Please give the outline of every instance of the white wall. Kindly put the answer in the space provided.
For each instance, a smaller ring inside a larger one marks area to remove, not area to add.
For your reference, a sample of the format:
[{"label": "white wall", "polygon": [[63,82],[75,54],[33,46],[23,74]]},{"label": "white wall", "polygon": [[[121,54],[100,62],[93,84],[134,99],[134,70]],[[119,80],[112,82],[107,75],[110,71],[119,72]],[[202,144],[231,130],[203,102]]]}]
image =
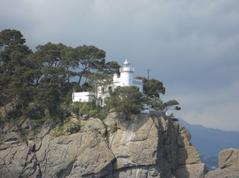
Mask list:
[{"label": "white wall", "polygon": [[72,95],[72,101],[75,102],[92,102],[94,99],[94,93],[88,92],[73,92]]}]

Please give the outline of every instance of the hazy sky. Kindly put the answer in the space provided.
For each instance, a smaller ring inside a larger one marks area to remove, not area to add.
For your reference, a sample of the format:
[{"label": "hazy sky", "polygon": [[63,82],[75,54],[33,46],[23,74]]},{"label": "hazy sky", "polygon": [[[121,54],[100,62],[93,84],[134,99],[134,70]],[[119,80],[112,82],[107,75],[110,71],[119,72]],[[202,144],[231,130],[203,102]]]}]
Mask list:
[{"label": "hazy sky", "polygon": [[137,75],[146,75],[146,69],[151,69],[150,76],[162,80],[168,90],[165,99],[175,98],[182,104],[182,111],[175,114],[189,122],[226,130],[239,130],[239,31],[239,0],[119,0],[4,0],[0,0],[0,30],[7,28],[14,28],[20,30],[27,40],[28,45],[32,48],[49,41],[58,43],[59,42],[73,46],[84,44],[91,44],[103,49],[107,52],[107,59],[115,59],[120,62],[127,57],[137,70]]}]

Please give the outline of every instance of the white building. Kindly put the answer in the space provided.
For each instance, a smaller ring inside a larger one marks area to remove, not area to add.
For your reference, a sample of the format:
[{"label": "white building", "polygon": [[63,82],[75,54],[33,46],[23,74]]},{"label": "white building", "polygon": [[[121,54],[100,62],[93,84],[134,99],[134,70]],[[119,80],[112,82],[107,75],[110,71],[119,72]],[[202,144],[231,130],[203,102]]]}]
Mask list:
[{"label": "white building", "polygon": [[97,104],[104,106],[105,104],[105,99],[110,96],[110,92],[114,91],[117,87],[134,86],[138,88],[140,92],[143,92],[143,81],[138,79],[134,79],[134,68],[132,67],[131,66],[127,59],[126,59],[123,64],[123,65],[119,70],[119,74],[114,74],[113,77],[113,83],[105,86],[98,86],[97,89],[96,93],[84,92],[73,92],[72,97],[72,101],[75,102],[92,102],[93,100],[93,95],[97,100]]},{"label": "white building", "polygon": [[72,95],[72,102],[93,102],[95,98],[95,94],[92,92],[73,92]]}]

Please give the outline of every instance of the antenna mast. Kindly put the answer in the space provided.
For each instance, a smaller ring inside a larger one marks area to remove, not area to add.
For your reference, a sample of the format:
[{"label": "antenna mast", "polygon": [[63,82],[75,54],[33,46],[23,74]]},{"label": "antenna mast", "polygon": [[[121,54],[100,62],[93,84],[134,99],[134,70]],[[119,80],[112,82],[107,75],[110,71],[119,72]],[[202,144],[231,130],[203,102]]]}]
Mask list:
[{"label": "antenna mast", "polygon": [[150,69],[147,69],[147,78],[149,81],[150,75]]}]

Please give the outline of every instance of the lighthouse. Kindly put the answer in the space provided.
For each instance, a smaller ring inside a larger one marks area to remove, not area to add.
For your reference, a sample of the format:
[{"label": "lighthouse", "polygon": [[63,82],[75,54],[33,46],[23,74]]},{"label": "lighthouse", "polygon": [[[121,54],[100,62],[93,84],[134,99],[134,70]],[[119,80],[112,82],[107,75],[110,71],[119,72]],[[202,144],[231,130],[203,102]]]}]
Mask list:
[{"label": "lighthouse", "polygon": [[119,74],[114,74],[113,77],[113,83],[112,88],[115,89],[120,86],[120,87],[129,86],[134,86],[138,88],[140,92],[143,92],[143,84],[142,80],[136,79],[134,78],[134,74],[135,70],[134,69],[130,64],[126,58],[123,64],[120,68],[119,70]]},{"label": "lighthouse", "polygon": [[120,69],[120,85],[123,86],[132,86],[133,84],[133,78],[134,68],[132,67],[131,66],[127,59],[125,59],[125,60],[122,67]]},{"label": "lighthouse", "polygon": [[119,70],[119,73],[115,73],[113,76],[113,80],[111,84],[97,86],[97,91],[96,93],[92,95],[92,93],[86,91],[84,92],[73,92],[72,97],[72,101],[75,102],[90,102],[95,98],[100,106],[104,106],[105,104],[105,99],[108,97],[110,97],[110,93],[116,89],[118,87],[120,87],[133,86],[138,88],[140,92],[143,92],[143,81],[138,79],[135,79],[134,76],[134,68],[132,67],[131,66],[127,59],[126,58]]}]

